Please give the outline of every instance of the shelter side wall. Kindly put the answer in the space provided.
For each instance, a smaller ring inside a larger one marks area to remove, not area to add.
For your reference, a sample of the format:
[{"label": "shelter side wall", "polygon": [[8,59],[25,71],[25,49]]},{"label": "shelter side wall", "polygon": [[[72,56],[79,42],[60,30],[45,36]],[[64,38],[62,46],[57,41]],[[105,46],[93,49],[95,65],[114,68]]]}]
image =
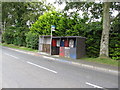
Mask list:
[{"label": "shelter side wall", "polygon": [[80,58],[85,57],[86,53],[85,48],[85,39],[83,38],[77,38],[76,42],[77,40],[76,45],[76,47],[77,51],[76,49],[77,57],[78,58]]}]

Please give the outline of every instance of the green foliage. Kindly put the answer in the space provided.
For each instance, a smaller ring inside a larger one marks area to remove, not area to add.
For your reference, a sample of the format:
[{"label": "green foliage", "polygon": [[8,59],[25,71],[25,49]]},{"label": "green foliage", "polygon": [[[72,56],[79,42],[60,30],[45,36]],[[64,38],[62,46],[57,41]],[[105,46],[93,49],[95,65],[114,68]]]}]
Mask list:
[{"label": "green foliage", "polygon": [[25,38],[25,34],[27,30],[26,31],[24,27],[19,27],[14,29],[14,33],[10,33],[14,35],[14,39],[13,44],[20,46],[25,46],[26,42],[25,41],[26,36]]},{"label": "green foliage", "polygon": [[84,19],[79,18],[79,15],[76,13],[73,14],[71,18],[68,17],[66,13],[61,13],[53,11],[54,12],[48,12],[41,16],[39,18],[31,27],[31,31],[35,33],[39,33],[41,35],[50,35],[51,31],[51,25],[55,25],[56,26],[56,30],[54,34],[54,35],[61,36],[72,35],[72,36],[76,35],[76,32],[78,36],[79,35],[79,31],[81,30],[84,31],[86,24],[84,23],[88,20],[86,18]]},{"label": "green foliage", "polygon": [[109,47],[110,51],[109,53],[110,57],[112,57],[114,59],[120,60],[120,28],[119,27],[120,25],[119,20],[120,22],[120,17],[119,17],[114,20],[112,25],[110,26],[112,27],[110,33],[110,49]]},{"label": "green foliage", "polygon": [[110,58],[111,56],[113,60],[114,59],[120,60],[120,42],[119,38],[120,40],[120,36],[117,32],[117,36],[115,36],[113,37],[114,34],[110,35],[112,36],[110,39],[110,53],[109,51]]},{"label": "green foliage", "polygon": [[[10,44],[12,44],[20,46],[27,46],[25,45],[29,42],[26,43],[26,42],[28,39],[28,37],[26,41],[26,36],[25,34],[29,32],[29,29],[30,25],[38,19],[38,16],[42,15],[44,12],[49,10],[53,7],[50,4],[46,5],[45,6],[44,1],[40,1],[42,2],[2,2],[2,23],[3,25],[1,26],[5,26],[2,28],[5,29],[5,30],[2,36],[3,40],[3,42]],[[36,48],[36,44],[32,44],[31,48]],[[35,40],[31,39],[33,40],[32,42]],[[37,43],[39,41],[35,42]]]},{"label": "green foliage", "polygon": [[39,33],[41,35],[50,35],[51,31],[51,25],[54,25],[58,28],[55,28],[59,31],[56,31],[58,35],[64,35],[65,33],[64,34],[65,30],[65,26],[64,28],[65,24],[64,25],[65,21],[64,23],[65,19],[65,16],[64,18],[62,14],[58,12],[53,11],[51,12],[47,12],[43,14],[45,15],[40,16],[36,22],[31,26],[31,31],[35,33]]},{"label": "green foliage", "polygon": [[15,31],[13,31],[17,28],[13,27],[9,27],[8,29],[7,27],[5,31],[2,35],[2,41],[8,44],[13,44],[14,42],[14,35]]},{"label": "green foliage", "polygon": [[86,41],[86,51],[88,56],[91,57],[98,57],[99,55],[99,51],[100,47],[98,46],[100,46],[100,42],[102,29],[102,23],[100,22],[93,22],[88,24],[85,32],[84,33],[85,37],[87,38]]},{"label": "green foliage", "polygon": [[3,37],[3,41],[8,44],[14,44],[20,46],[25,46],[25,37],[26,39],[24,29],[23,27],[15,28],[17,27],[8,27],[10,28],[6,29],[2,36]]},{"label": "green foliage", "polygon": [[2,42],[4,42],[8,44],[14,43],[13,42],[13,35],[11,35],[11,31],[10,30],[6,30],[9,31],[2,34]]},{"label": "green foliage", "polygon": [[34,33],[28,32],[26,35],[26,47],[33,49],[38,49],[38,47],[39,35]]},{"label": "green foliage", "polygon": [[40,1],[42,2],[2,2],[2,20],[3,26],[5,23],[5,28],[7,28],[9,26],[13,25],[18,26],[25,25],[27,26],[26,24],[29,20],[28,26],[30,25],[37,20],[39,16],[43,14],[43,12],[50,10],[52,6],[50,5],[45,5],[44,2]]}]

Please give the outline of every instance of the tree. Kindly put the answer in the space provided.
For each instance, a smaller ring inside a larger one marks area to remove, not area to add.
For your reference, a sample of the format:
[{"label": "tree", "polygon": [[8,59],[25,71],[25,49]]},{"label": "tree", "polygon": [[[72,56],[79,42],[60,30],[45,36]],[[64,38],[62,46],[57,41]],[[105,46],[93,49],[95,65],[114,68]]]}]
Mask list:
[{"label": "tree", "polygon": [[[26,33],[28,33],[30,31],[29,28],[33,22],[34,23],[37,20],[39,16],[43,14],[45,12],[50,10],[52,6],[50,5],[45,5],[44,2],[2,2],[2,23],[4,27],[3,40],[5,40],[7,44],[8,43],[9,43],[21,46],[26,46]],[[9,36],[12,41],[6,40],[6,38],[7,40]],[[9,31],[9,35],[8,33]]]},{"label": "tree", "polygon": [[30,25],[36,21],[40,15],[42,15],[45,11],[49,11],[50,10],[52,6],[50,5],[48,5],[48,6],[43,3],[45,2],[2,2],[2,24],[7,28],[8,26],[15,25],[13,26],[26,25],[27,27],[26,23]]},{"label": "tree", "polygon": [[[111,17],[110,12],[110,8],[118,10],[119,5],[118,7],[119,3],[104,2],[103,5],[103,29],[101,38],[100,51],[100,56],[99,54],[100,58],[107,57],[109,57],[109,50],[110,52],[109,48],[109,44],[110,46],[109,41],[109,35],[110,31],[112,28],[111,29],[112,25],[111,23],[110,25],[111,22],[114,23],[115,26],[114,20],[115,22],[115,20],[119,20],[119,18],[118,18],[120,15],[120,13],[117,13],[119,14],[115,17],[113,18],[109,18]],[[118,28],[115,29],[119,32]],[[119,37],[118,35],[117,37]],[[114,52],[116,52],[115,50]]]},{"label": "tree", "polygon": [[59,35],[63,35],[64,37],[65,33],[65,29],[66,23],[65,23],[67,19],[65,19],[67,18],[63,16],[65,15],[59,12],[53,11],[49,12],[47,12],[40,16],[38,20],[33,24],[32,23],[31,30],[31,31],[35,33],[39,33],[39,35],[50,35],[51,33],[51,25],[55,25],[57,30],[55,32]]},{"label": "tree", "polygon": [[100,57],[109,57],[109,38],[110,24],[110,16],[109,12],[110,6],[110,2],[104,2],[103,9],[103,28],[101,40],[100,49]]},{"label": "tree", "polygon": [[81,19],[78,15],[77,13],[73,13],[70,18],[66,13],[62,12],[62,13],[54,11],[53,11],[51,12],[44,13],[44,15],[40,16],[38,20],[33,24],[32,23],[31,30],[31,31],[35,33],[39,33],[41,35],[50,35],[51,33],[51,25],[55,25],[56,26],[56,30],[54,34],[54,35],[61,36],[73,35],[72,36],[80,35],[80,31],[84,31],[86,24],[85,22],[87,21],[87,18]]}]

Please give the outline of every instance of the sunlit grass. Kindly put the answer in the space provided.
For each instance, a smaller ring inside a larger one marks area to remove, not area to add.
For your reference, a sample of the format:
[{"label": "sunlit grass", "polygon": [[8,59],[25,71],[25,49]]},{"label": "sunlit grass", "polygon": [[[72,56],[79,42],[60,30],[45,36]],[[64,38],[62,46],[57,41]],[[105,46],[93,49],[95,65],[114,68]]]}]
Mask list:
[{"label": "sunlit grass", "polygon": [[120,61],[111,59],[112,58],[84,58],[82,59],[90,62],[97,62],[98,63],[111,65],[113,66],[120,66],[120,65],[119,65]]},{"label": "sunlit grass", "polygon": [[17,46],[12,44],[0,43],[0,45],[5,46],[12,48],[23,50],[30,51],[37,52],[38,50],[33,49],[21,46]]}]

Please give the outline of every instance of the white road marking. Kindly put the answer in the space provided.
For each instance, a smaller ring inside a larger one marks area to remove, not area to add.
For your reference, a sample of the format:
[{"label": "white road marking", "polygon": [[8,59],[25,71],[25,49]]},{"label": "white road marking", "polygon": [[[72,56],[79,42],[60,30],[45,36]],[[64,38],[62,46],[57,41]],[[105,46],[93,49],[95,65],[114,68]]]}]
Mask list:
[{"label": "white road marking", "polygon": [[94,87],[95,88],[103,88],[103,87],[93,84],[92,84],[88,82],[86,82],[86,84]]},{"label": "white road marking", "polygon": [[52,59],[50,60],[55,60],[55,58],[44,56],[43,57],[43,58]]},{"label": "white road marking", "polygon": [[55,71],[42,66],[35,64],[31,62],[27,61],[27,63],[38,67],[46,70],[54,73],[58,73]]},{"label": "white road marking", "polygon": [[20,59],[18,57],[5,53],[7,55],[12,57],[16,59]]}]

